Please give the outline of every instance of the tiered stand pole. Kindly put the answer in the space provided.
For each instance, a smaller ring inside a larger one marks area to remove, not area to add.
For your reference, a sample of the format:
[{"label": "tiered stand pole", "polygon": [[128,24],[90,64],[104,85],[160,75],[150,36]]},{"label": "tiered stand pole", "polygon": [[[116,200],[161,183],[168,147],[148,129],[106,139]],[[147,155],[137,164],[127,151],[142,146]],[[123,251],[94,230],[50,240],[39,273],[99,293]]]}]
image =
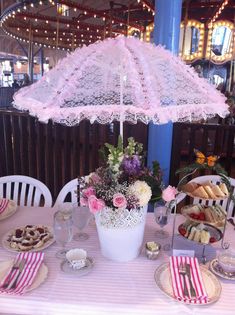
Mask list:
[{"label": "tiered stand pole", "polygon": [[225,234],[227,225],[228,215],[229,206],[231,202],[231,197],[230,194],[227,201],[226,210],[226,216],[224,226],[223,235],[221,243],[221,247],[224,249],[228,249],[230,245],[230,244],[225,242]]}]

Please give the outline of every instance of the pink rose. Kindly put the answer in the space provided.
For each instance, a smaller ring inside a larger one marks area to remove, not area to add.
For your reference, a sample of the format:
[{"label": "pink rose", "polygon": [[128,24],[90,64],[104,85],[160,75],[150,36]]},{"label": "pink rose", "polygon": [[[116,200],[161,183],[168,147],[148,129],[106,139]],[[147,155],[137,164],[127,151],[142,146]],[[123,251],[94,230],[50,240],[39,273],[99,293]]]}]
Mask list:
[{"label": "pink rose", "polygon": [[89,208],[92,213],[95,213],[102,210],[105,206],[105,202],[101,199],[95,198],[97,197],[93,195],[88,198],[88,204]]},{"label": "pink rose", "polygon": [[167,202],[169,202],[175,199],[176,195],[178,192],[176,188],[169,185],[166,189],[163,190],[162,195],[162,199]]},{"label": "pink rose", "polygon": [[113,205],[118,208],[125,208],[127,205],[127,201],[124,195],[120,193],[116,193],[115,195],[114,193],[113,200]]},{"label": "pink rose", "polygon": [[92,186],[88,187],[88,188],[83,190],[82,193],[83,197],[88,199],[90,196],[95,196],[95,191],[93,187]]}]

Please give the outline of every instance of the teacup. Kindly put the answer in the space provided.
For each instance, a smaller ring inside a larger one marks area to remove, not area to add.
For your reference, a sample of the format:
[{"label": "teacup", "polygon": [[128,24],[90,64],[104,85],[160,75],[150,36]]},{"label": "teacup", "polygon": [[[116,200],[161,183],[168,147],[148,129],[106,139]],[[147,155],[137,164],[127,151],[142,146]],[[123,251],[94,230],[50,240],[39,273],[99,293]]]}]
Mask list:
[{"label": "teacup", "polygon": [[71,265],[73,269],[79,269],[83,268],[86,264],[87,252],[85,250],[76,248],[77,249],[72,249],[67,252],[66,254],[66,258]]},{"label": "teacup", "polygon": [[225,272],[231,273],[235,273],[235,251],[231,250],[226,250],[218,256],[218,260],[219,264]]}]

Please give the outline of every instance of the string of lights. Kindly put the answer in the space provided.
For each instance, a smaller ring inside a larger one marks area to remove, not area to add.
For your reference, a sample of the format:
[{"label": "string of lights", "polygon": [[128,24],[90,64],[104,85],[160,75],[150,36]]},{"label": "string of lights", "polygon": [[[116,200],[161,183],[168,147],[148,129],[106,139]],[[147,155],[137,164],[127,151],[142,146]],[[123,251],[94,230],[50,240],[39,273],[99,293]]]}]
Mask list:
[{"label": "string of lights", "polygon": [[211,28],[213,24],[218,18],[221,14],[222,12],[228,4],[229,2],[229,0],[224,0],[220,7],[219,8],[216,12],[214,16],[212,18],[209,23],[209,25]]},{"label": "string of lights", "polygon": [[145,0],[138,0],[136,1],[140,4],[142,4],[143,9],[147,9],[149,13],[150,12],[151,12],[153,16],[154,14],[155,16],[155,10],[153,5],[149,2]]},{"label": "string of lights", "polygon": [[[117,16],[111,17],[107,10],[101,10],[93,9],[69,0],[60,0],[56,1],[50,0],[32,0],[27,2],[20,3],[5,12],[1,17],[1,25],[6,34],[18,40],[28,42],[29,22],[31,25],[31,31],[33,34],[33,40],[36,45],[41,45],[44,47],[70,50],[85,44],[88,45],[108,36],[114,37],[120,34],[126,34],[126,27],[130,26],[140,31],[144,31],[144,27],[134,21],[130,22]],[[45,15],[39,14],[37,8],[41,6],[48,6],[55,11],[53,15]],[[99,23],[89,23],[82,21],[88,18],[96,19],[99,19]],[[113,26],[111,34],[109,28],[110,22]],[[70,29],[71,33],[66,32],[66,28]],[[56,27],[59,22],[59,28]]]}]

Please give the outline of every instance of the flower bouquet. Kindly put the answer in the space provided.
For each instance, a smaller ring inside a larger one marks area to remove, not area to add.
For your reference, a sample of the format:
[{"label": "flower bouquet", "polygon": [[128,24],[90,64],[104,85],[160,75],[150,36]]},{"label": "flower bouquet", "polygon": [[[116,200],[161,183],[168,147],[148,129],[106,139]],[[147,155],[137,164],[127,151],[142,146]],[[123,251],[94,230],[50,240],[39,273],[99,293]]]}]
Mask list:
[{"label": "flower bouquet", "polygon": [[123,148],[122,138],[119,138],[117,148],[107,143],[102,151],[104,159],[104,165],[99,168],[93,173],[81,180],[80,184],[81,188],[80,201],[81,205],[89,206],[91,212],[94,213],[102,252],[104,256],[117,261],[127,261],[135,258],[139,253],[142,243],[148,203],[157,200],[161,195],[161,183],[162,177],[158,163],[154,162],[152,172],[144,166],[144,157],[142,144],[135,142],[133,138],[129,138],[127,147]]}]

